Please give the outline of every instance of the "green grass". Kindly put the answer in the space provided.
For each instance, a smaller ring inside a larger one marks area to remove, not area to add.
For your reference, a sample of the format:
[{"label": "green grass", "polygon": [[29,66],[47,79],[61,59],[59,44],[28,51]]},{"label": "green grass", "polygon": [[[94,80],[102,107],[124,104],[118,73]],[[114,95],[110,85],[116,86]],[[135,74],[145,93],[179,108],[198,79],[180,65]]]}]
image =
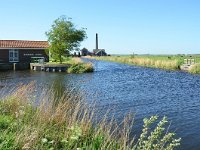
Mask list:
[{"label": "green grass", "polygon": [[52,95],[52,91],[46,92],[37,107],[33,106],[34,101],[30,95],[34,88],[32,83],[28,85],[20,85],[14,93],[0,101],[0,149],[6,150],[21,149],[38,149],[49,150],[63,149],[98,150],[102,149],[109,150],[144,150],[149,149],[166,150],[164,149],[172,150],[180,145],[180,139],[175,139],[175,133],[171,132],[168,132],[168,121],[166,117],[164,117],[159,121],[159,116],[153,116],[149,118],[145,118],[142,132],[138,140],[131,138],[130,133],[132,131],[133,121],[133,115],[128,114],[121,123],[118,124],[114,119],[108,119],[107,112],[101,120],[95,121],[96,115],[95,107],[88,108],[87,103],[81,99],[79,95],[71,95],[67,94],[58,101],[54,99],[56,97]]}]

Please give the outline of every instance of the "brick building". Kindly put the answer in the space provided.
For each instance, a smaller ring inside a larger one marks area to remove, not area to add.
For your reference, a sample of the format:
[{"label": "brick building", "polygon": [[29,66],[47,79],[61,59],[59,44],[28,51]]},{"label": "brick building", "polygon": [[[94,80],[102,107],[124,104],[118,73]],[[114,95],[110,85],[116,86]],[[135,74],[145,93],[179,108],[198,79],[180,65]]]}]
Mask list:
[{"label": "brick building", "polygon": [[35,41],[17,40],[0,40],[0,63],[29,63],[35,60],[42,59],[44,59],[44,61],[49,61],[49,58],[45,51],[49,46],[48,42],[46,41]]}]

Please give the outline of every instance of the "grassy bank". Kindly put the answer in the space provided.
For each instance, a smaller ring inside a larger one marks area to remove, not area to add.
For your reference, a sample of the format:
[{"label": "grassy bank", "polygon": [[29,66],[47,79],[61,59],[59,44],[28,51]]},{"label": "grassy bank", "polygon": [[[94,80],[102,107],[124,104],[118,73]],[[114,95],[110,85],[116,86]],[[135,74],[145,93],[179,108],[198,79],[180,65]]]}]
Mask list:
[{"label": "grassy bank", "polygon": [[79,58],[73,58],[73,62],[71,64],[70,68],[68,68],[68,73],[86,73],[93,72],[94,70],[92,63],[88,62],[90,63],[86,63],[84,62]]},{"label": "grassy bank", "polygon": [[[63,61],[62,64],[67,65],[69,65],[70,66],[67,71],[69,73],[86,73],[93,72],[94,70],[92,63],[88,62],[90,63],[87,63],[83,62],[80,58],[74,57],[76,58],[70,57],[65,57],[64,59],[63,57]],[[46,64],[54,65],[54,64],[56,65],[61,63],[57,62],[52,62],[52,61]]]},{"label": "grassy bank", "polygon": [[168,132],[168,127],[166,131],[167,118],[165,116],[159,123],[157,115],[152,117],[144,119],[144,123],[142,132],[138,140],[131,138],[130,133],[132,131],[133,119],[131,114],[127,115],[121,123],[116,123],[115,119],[108,119],[106,113],[103,118],[95,122],[96,114],[95,107],[88,107],[85,101],[81,99],[79,95],[70,95],[69,93],[65,93],[59,100],[55,99],[55,96],[51,95],[51,91],[45,93],[39,104],[35,107],[35,102],[31,96],[31,92],[34,89],[32,84],[20,86],[12,93],[8,96],[1,99],[0,102],[0,149],[22,149],[26,150],[31,149],[44,149],[42,150],[51,149],[64,149],[69,150],[73,149],[80,150],[121,150],[128,150],[155,149],[160,150],[164,149],[171,150],[177,147],[180,143],[180,139],[175,139],[175,133]]},{"label": "grassy bank", "polygon": [[122,63],[133,65],[143,66],[146,67],[150,67],[164,69],[171,70],[175,70],[179,69],[182,62],[178,59],[166,59],[163,57],[142,57],[136,56],[138,57],[124,56],[108,56],[104,57],[94,57],[95,59],[100,60],[110,61]]}]

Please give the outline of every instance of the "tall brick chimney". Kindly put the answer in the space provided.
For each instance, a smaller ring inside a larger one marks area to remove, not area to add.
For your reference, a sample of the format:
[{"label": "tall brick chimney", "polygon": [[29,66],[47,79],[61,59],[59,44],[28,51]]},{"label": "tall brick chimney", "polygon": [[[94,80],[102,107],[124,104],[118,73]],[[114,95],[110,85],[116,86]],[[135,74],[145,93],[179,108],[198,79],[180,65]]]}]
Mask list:
[{"label": "tall brick chimney", "polygon": [[98,34],[96,32],[96,49],[98,49]]}]

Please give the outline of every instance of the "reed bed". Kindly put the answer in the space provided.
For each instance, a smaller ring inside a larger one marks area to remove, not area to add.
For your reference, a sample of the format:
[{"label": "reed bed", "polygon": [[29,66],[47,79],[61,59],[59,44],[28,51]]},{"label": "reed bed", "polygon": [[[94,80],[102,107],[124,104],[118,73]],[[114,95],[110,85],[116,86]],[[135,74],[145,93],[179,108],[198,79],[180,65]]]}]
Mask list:
[{"label": "reed bed", "polygon": [[166,60],[162,59],[160,60],[148,58],[136,57],[125,57],[111,56],[108,56],[104,57],[92,57],[98,60],[103,60],[117,62],[128,64],[141,66],[148,67],[158,68],[162,69],[171,70],[176,70],[180,68],[180,64],[178,60]]},{"label": "reed bed", "polygon": [[80,96],[66,93],[58,100],[52,94],[51,90],[43,93],[42,99],[40,99],[40,103],[36,105],[35,101],[39,101],[30,96],[34,89],[34,84],[27,85],[22,85],[17,87],[15,91],[11,93],[7,96],[1,99],[0,104],[0,149],[21,149],[26,150],[33,149],[54,150],[59,149],[91,150],[147,150],[154,149],[161,150],[163,149],[172,150],[180,145],[180,139],[175,139],[175,133],[168,132],[168,127],[166,131],[167,118],[165,117],[158,122],[158,116],[153,116],[150,118],[145,118],[142,132],[138,139],[134,139],[130,134],[132,130],[133,123],[133,116],[129,113],[120,124],[113,118],[108,117],[107,113],[100,119],[96,120],[97,113],[95,107],[87,104]]}]

